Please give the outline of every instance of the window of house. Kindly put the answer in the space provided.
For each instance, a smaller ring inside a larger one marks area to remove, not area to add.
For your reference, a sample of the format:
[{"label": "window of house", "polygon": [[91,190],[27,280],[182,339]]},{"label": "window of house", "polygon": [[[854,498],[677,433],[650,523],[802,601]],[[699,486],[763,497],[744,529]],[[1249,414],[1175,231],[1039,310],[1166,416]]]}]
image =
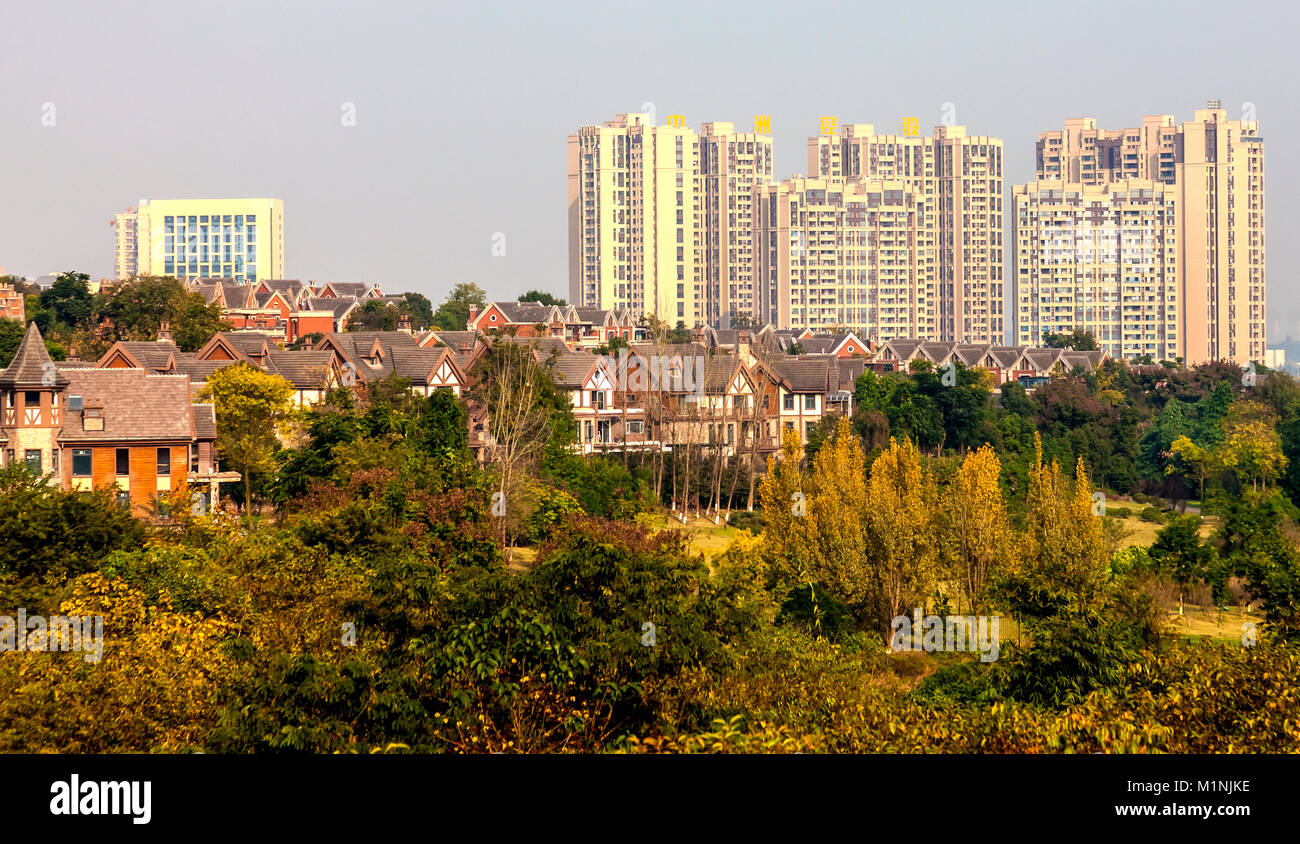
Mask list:
[{"label": "window of house", "polygon": [[169,476],[171,472],[170,448],[157,448],[157,476]]},{"label": "window of house", "polygon": [[644,434],[644,420],[629,420],[627,423],[627,432],[631,434]]},{"label": "window of house", "polygon": [[41,474],[42,470],[42,452],[38,449],[27,449],[24,453],[25,464],[28,471],[35,475]]},{"label": "window of house", "polygon": [[130,496],[129,491],[121,489],[116,490],[115,500],[117,505],[124,510],[129,510],[130,506]]},{"label": "window of house", "polygon": [[74,477],[90,477],[92,474],[92,451],[89,449],[74,449],[72,460],[72,473]]},{"label": "window of house", "polygon": [[815,394],[809,394],[804,397],[804,410],[816,410],[817,405],[816,396]]},{"label": "window of house", "polygon": [[783,409],[787,411],[791,411],[795,409],[795,399],[793,394],[789,393],[785,393],[783,396]]},{"label": "window of house", "polygon": [[119,476],[129,476],[130,472],[129,449],[123,448],[119,448],[115,450],[115,474]]}]

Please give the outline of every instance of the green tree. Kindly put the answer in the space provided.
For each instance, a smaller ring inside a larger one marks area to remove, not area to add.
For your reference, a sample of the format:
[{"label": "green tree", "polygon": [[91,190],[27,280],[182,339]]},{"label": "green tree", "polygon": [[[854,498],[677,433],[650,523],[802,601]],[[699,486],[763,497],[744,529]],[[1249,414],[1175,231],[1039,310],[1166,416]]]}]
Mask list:
[{"label": "green tree", "polygon": [[41,308],[49,312],[55,322],[68,327],[83,326],[91,318],[93,297],[89,290],[89,274],[69,271],[61,274],[50,287],[39,294],[39,301]]},{"label": "green tree", "polygon": [[348,332],[365,331],[391,331],[396,330],[400,315],[399,310],[389,303],[374,299],[371,299],[358,308],[354,309],[349,316],[345,327]]},{"label": "green tree", "polygon": [[91,494],[65,490],[29,473],[23,466],[13,464],[0,471],[0,571],[22,576],[72,576],[95,569],[104,556],[117,549],[138,548],[144,543],[144,525],[115,502],[111,493],[101,490]]},{"label": "green tree", "polygon": [[243,361],[232,366],[222,368],[210,375],[197,396],[197,402],[214,403],[218,434],[217,444],[219,455],[242,472],[245,509],[251,508],[252,498],[251,475],[255,472],[267,472],[274,468],[274,456],[279,447],[278,436],[283,433],[294,416],[292,385],[278,375],[267,373]]},{"label": "green tree", "polygon": [[1150,558],[1156,565],[1158,571],[1170,577],[1179,587],[1179,611],[1181,616],[1183,609],[1184,592],[1190,586],[1200,582],[1211,583],[1217,600],[1226,594],[1226,582],[1213,571],[1213,564],[1216,560],[1214,549],[1200,540],[1199,531],[1203,523],[1200,517],[1192,515],[1174,517],[1171,522],[1160,530],[1149,551]]},{"label": "green tree", "polygon": [[1089,332],[1083,329],[1076,328],[1071,333],[1056,333],[1044,332],[1043,343],[1046,348],[1068,348],[1080,351],[1098,350],[1100,348],[1094,336]]},{"label": "green tree", "polygon": [[412,328],[416,330],[424,330],[434,325],[434,312],[430,300],[422,294],[413,292],[405,292],[406,310],[410,317]]},{"label": "green tree", "polygon": [[558,306],[564,307],[567,303],[566,300],[554,296],[548,292],[537,290],[530,290],[519,297],[518,302],[534,302],[545,305]]},{"label": "green tree", "polygon": [[459,283],[452,290],[444,302],[433,316],[434,328],[451,331],[462,331],[466,329],[471,305],[477,307],[480,311],[487,306],[486,292],[474,283]]}]

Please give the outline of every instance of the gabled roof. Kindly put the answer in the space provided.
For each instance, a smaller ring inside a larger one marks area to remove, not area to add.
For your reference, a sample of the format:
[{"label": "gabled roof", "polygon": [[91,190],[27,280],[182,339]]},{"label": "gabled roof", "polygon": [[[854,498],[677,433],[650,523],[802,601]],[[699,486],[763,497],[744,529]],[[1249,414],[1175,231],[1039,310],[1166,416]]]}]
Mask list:
[{"label": "gabled roof", "polygon": [[992,344],[959,344],[953,347],[953,357],[965,366],[971,368],[984,365],[986,357]]},{"label": "gabled roof", "polygon": [[1012,369],[1018,363],[1028,347],[1010,346],[991,346],[988,352],[996,366],[1001,369]]},{"label": "gabled roof", "polygon": [[255,307],[252,301],[254,286],[234,281],[220,281],[225,307],[232,309]]},{"label": "gabled roof", "polygon": [[218,332],[195,354],[198,360],[207,360],[211,358],[215,349],[222,348],[231,353],[238,359],[262,358],[275,345],[272,336],[265,333],[249,331],[247,332],[232,331],[228,332]]},{"label": "gabled roof", "polygon": [[25,387],[48,387],[61,386],[68,383],[68,377],[57,369],[49,355],[39,330],[35,322],[31,322],[9,366],[0,372],[0,386],[13,389]]},{"label": "gabled roof", "polygon": [[563,322],[563,316],[558,307],[534,302],[506,302],[489,302],[480,315],[494,306],[510,323],[519,324],[548,324],[555,321]]},{"label": "gabled roof", "polygon": [[194,439],[196,429],[188,378],[183,375],[157,375],[138,369],[96,369],[67,370],[67,394],[82,396],[84,409],[102,409],[103,430],[84,431],[83,421],[84,411],[65,410],[60,441],[189,440]]},{"label": "gabled roof", "polygon": [[198,360],[194,354],[182,353],[176,357],[176,366],[175,373],[188,375],[191,381],[192,386],[204,382],[213,373],[226,366],[231,365],[237,361],[223,360]]},{"label": "gabled roof", "polygon": [[306,311],[328,312],[333,314],[333,318],[337,321],[342,319],[353,309],[360,305],[355,299],[329,297],[307,296],[302,299],[299,306],[299,310]]},{"label": "gabled roof", "polygon": [[413,384],[423,386],[430,384],[434,380],[433,376],[444,363],[450,365],[457,381],[463,384],[465,380],[464,373],[451,350],[445,347],[433,348],[410,348],[403,347],[393,349],[391,355],[392,370],[399,376],[411,379]]},{"label": "gabled roof", "polygon": [[598,356],[581,352],[567,352],[547,361],[547,365],[553,372],[557,385],[564,389],[581,389],[591,376],[593,371],[605,360]]},{"label": "gabled roof", "polygon": [[947,363],[953,352],[953,344],[942,342],[923,342],[920,348],[921,352],[927,359],[936,364]]},{"label": "gabled roof", "polygon": [[1036,372],[1049,372],[1061,357],[1061,349],[1035,349],[1028,349],[1023,356]]},{"label": "gabled roof", "polygon": [[832,389],[832,371],[837,369],[834,365],[835,358],[829,355],[824,356],[776,359],[773,363],[773,368],[790,390],[799,393],[826,393]]},{"label": "gabled roof", "polygon": [[478,340],[479,334],[474,331],[452,331],[434,330],[427,333],[433,337],[427,337],[420,343],[428,347],[440,342],[446,347],[459,350],[472,348]]},{"label": "gabled roof", "polygon": [[275,349],[268,354],[266,362],[266,370],[287,380],[297,389],[319,389],[327,386],[334,358],[333,352],[326,350],[310,350],[286,351]]},{"label": "gabled roof", "polygon": [[896,360],[902,362],[907,362],[917,355],[923,344],[921,340],[895,338],[884,344],[877,356],[877,360]]},{"label": "gabled roof", "polygon": [[115,358],[121,358],[129,367],[151,370],[158,373],[166,372],[175,368],[176,355],[180,353],[178,347],[171,341],[118,341],[102,356],[96,366],[103,368]]},{"label": "gabled roof", "polygon": [[330,282],[321,289],[322,294],[327,289],[331,291],[337,296],[343,297],[364,298],[373,290],[372,286],[364,282]]}]

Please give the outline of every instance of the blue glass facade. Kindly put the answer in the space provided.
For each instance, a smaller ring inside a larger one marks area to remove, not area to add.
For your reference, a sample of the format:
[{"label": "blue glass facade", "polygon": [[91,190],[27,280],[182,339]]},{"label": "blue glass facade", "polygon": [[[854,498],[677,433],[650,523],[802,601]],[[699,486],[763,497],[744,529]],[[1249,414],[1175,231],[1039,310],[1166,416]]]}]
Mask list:
[{"label": "blue glass facade", "polygon": [[220,277],[252,282],[257,280],[257,263],[258,224],[256,215],[169,215],[164,217],[164,274],[179,277]]}]

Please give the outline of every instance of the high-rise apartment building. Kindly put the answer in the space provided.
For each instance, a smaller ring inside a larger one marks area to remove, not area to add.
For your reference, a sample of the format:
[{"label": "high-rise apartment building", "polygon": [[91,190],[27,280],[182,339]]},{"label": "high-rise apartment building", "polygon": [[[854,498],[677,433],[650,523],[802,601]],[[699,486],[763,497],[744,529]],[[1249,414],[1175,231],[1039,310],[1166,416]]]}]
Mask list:
[{"label": "high-rise apartment building", "polygon": [[1112,357],[1132,359],[1147,356],[1154,360],[1171,360],[1182,355],[1183,334],[1180,322],[1183,270],[1178,189],[1162,182],[1136,179],[1099,184],[1045,180],[1013,187],[1013,241],[1015,252],[1015,344],[1038,346],[1046,334],[1086,329]]},{"label": "high-rise apartment building", "polygon": [[1224,359],[1241,364],[1263,360],[1265,348],[1265,241],[1263,140],[1254,119],[1231,120],[1214,99],[1206,109],[1197,110],[1192,121],[1176,124],[1173,115],[1146,116],[1141,127],[1112,131],[1098,130],[1092,118],[1068,120],[1064,130],[1040,134],[1037,154],[1039,179],[1058,179],[1067,184],[1101,185],[1129,179],[1147,179],[1174,186],[1177,193],[1181,286],[1177,300],[1181,354],[1189,364]]},{"label": "high-rise apartment building", "polygon": [[139,275],[172,276],[178,278],[218,277],[252,282],[261,278],[284,278],[284,233],[283,200],[266,198],[244,199],[141,200],[138,206],[116,215],[112,221],[115,232],[115,275],[121,279]]},{"label": "high-rise apartment building", "polygon": [[808,140],[809,173],[828,179],[900,179],[916,192],[923,204],[921,244],[932,244],[937,259],[933,266],[923,268],[919,284],[927,289],[925,298],[935,309],[932,322],[918,336],[953,342],[1005,342],[1003,255],[1004,237],[1002,139],[967,134],[965,126],[937,126],[932,137],[895,134],[877,134],[872,124],[852,124],[841,127],[839,135],[814,136]]},{"label": "high-rise apartment building", "polygon": [[704,303],[706,323],[715,327],[730,328],[735,318],[755,318],[759,309],[754,230],[755,187],[771,184],[773,176],[773,146],[770,134],[736,132],[731,122],[703,123],[700,139],[700,173],[702,188],[702,221]]},{"label": "high-rise apartment building", "polygon": [[780,326],[850,329],[878,340],[923,336],[932,323],[933,305],[922,281],[934,261],[933,246],[928,246],[924,196],[900,179],[810,179],[797,177],[774,184],[758,185],[755,189],[755,240],[759,245],[755,261],[760,280],[759,319]]},{"label": "high-rise apartment building", "polygon": [[568,182],[570,301],[577,306],[623,309],[654,315],[672,327],[679,322],[690,328],[704,321],[706,314],[702,264],[700,152],[699,136],[686,126],[652,126],[649,114],[623,114],[600,126],[585,126],[568,138]]}]

